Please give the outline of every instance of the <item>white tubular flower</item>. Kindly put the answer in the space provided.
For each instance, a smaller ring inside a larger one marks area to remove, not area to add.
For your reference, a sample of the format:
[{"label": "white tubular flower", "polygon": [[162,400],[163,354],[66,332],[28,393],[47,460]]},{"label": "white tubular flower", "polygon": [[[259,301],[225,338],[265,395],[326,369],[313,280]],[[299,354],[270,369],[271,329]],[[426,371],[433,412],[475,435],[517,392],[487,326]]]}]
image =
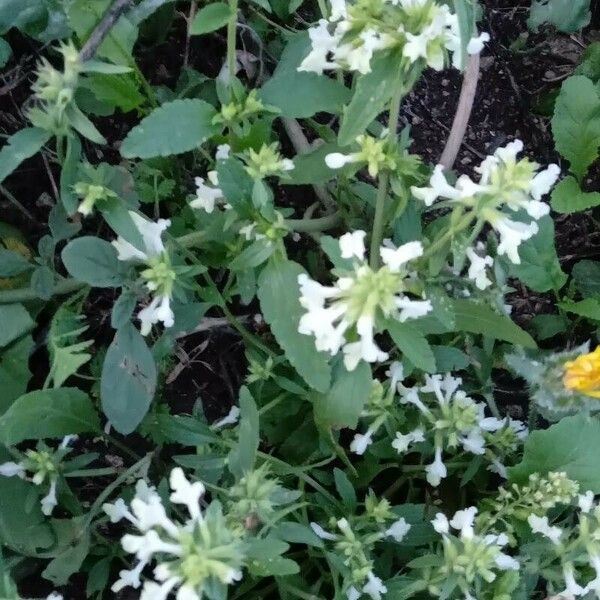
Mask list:
[{"label": "white tubular flower", "polygon": [[472,38],[467,45],[467,53],[470,55],[480,54],[484,47],[487,42],[489,42],[490,38],[489,34],[487,32],[483,32],[476,36]]},{"label": "white tubular flower", "polygon": [[487,275],[486,268],[493,266],[493,259],[487,255],[483,257],[479,256],[472,248],[468,248],[466,253],[471,263],[468,270],[468,278],[474,281],[477,288],[483,290],[492,285],[492,282]]},{"label": "white tubular flower", "polygon": [[339,42],[339,37],[330,33],[328,29],[328,22],[322,18],[316,27],[310,28],[308,31],[312,46],[310,53],[306,56],[298,68],[298,71],[307,71],[322,74],[324,70],[335,69],[338,65],[334,62],[329,60],[328,56],[336,50]]},{"label": "white tubular flower", "polygon": [[11,461],[1,464],[0,465],[0,475],[6,477],[11,477],[16,476],[20,478],[24,478],[26,473],[26,469],[22,464]]},{"label": "white tubular flower", "polygon": [[196,189],[196,198],[189,203],[189,207],[197,209],[202,209],[209,213],[213,212],[216,204],[218,201],[224,199],[224,195],[220,188],[216,187],[211,187],[204,184],[205,180],[201,177],[196,177],[195,179]]},{"label": "white tubular flower", "polygon": [[433,173],[430,179],[430,187],[421,187],[411,186],[411,192],[416,198],[424,202],[426,206],[430,206],[439,198],[446,198],[452,200],[456,200],[460,198],[460,191],[453,187],[448,183],[444,174],[444,165],[437,165],[434,169]]},{"label": "white tubular flower", "polygon": [[217,149],[215,155],[215,160],[219,161],[220,160],[225,160],[229,158],[230,154],[231,148],[229,144],[222,144],[217,146]]},{"label": "white tubular flower", "polygon": [[[353,370],[361,360],[371,363],[386,360],[388,355],[380,350],[374,340],[377,315],[381,315],[385,318],[393,317],[401,321],[423,315],[432,309],[429,301],[415,301],[404,295],[406,272],[405,263],[421,253],[422,249],[418,243],[410,243],[382,254],[386,264],[377,271],[373,271],[365,261],[364,232],[356,231],[341,237],[340,250],[346,258],[355,257],[352,271],[340,278],[330,287],[323,286],[302,273],[298,278],[300,289],[300,303],[306,310],[299,323],[298,332],[307,335],[314,335],[316,348],[334,355],[343,348],[345,365],[348,370]],[[353,329],[357,335],[359,341],[346,342],[346,332]]]},{"label": "white tubular flower", "polygon": [[500,552],[495,558],[495,562],[499,569],[504,570],[513,570],[518,571],[520,568],[520,564],[517,560],[510,556],[504,553]]},{"label": "white tubular flower", "polygon": [[333,52],[335,60],[337,64],[343,64],[351,71],[357,71],[363,74],[371,72],[371,61],[375,51],[385,48],[386,44],[383,38],[374,30],[369,29],[362,32],[359,37],[361,44],[349,43],[337,46]]},{"label": "white tubular flower", "polygon": [[315,522],[310,522],[310,526],[313,531],[319,538],[330,541],[334,541],[337,540],[338,536],[327,531],[325,529]]},{"label": "white tubular flower", "polygon": [[580,509],[583,513],[589,513],[594,506],[594,493],[589,489],[586,493],[578,495],[578,505]]},{"label": "white tubular flower", "polygon": [[170,306],[170,298],[166,296],[157,296],[152,299],[149,305],[144,308],[137,314],[141,322],[140,331],[141,335],[145,336],[149,334],[153,325],[162,322],[166,328],[174,326],[174,314]]},{"label": "white tubular flower", "polygon": [[559,596],[563,596],[568,598],[580,596],[587,594],[588,590],[579,585],[575,580],[574,575],[573,566],[570,564],[564,564],[563,567],[563,575],[565,582],[565,590],[560,593]]},{"label": "white tubular flower", "polygon": [[170,496],[170,501],[177,504],[185,504],[192,519],[196,520],[202,518],[199,503],[201,498],[205,492],[205,486],[199,481],[190,483],[185,476],[181,468],[176,468],[171,471],[170,478],[170,486],[173,491]]},{"label": "white tubular flower", "polygon": [[385,532],[386,535],[393,538],[398,543],[402,542],[404,538],[411,528],[411,525],[407,523],[404,518],[400,518],[400,519],[394,522]]},{"label": "white tubular flower", "polygon": [[212,428],[216,429],[220,429],[228,425],[235,425],[239,420],[240,414],[240,410],[238,406],[234,405],[231,408],[228,414],[223,418],[217,421],[212,424]]},{"label": "white tubular flower", "polygon": [[506,255],[509,260],[515,264],[520,264],[521,260],[518,251],[520,244],[534,236],[538,231],[538,224],[534,221],[528,224],[512,220],[507,217],[501,216],[498,213],[498,217],[493,218],[490,222],[492,226],[500,235],[500,243],[497,250],[499,255]]},{"label": "white tubular flower", "polygon": [[460,537],[463,539],[471,539],[474,534],[474,523],[475,517],[478,511],[476,507],[473,506],[466,509],[457,511],[449,522],[449,525],[453,528],[460,531]]},{"label": "white tubular flower", "polygon": [[531,528],[533,533],[539,533],[551,540],[557,546],[560,542],[560,538],[563,532],[558,526],[550,526],[548,520],[548,516],[540,517],[533,514],[528,516],[527,520]]},{"label": "white tubular flower", "polygon": [[440,534],[448,534],[450,529],[449,522],[447,518],[443,513],[439,512],[431,522],[432,525],[435,531]]},{"label": "white tubular flower", "polygon": [[447,476],[447,469],[442,460],[442,449],[436,446],[434,458],[434,462],[429,465],[425,468],[427,482],[433,487],[436,487],[440,484],[441,480]]},{"label": "white tubular flower", "polygon": [[102,507],[105,513],[109,516],[111,523],[116,523],[125,518],[139,527],[139,523],[135,517],[131,513],[125,502],[122,498],[118,498],[114,503],[104,503]]},{"label": "white tubular flower", "polygon": [[347,17],[347,8],[345,0],[331,0],[331,14],[329,18],[330,22],[334,22],[338,21]]},{"label": "white tubular flower", "polygon": [[372,598],[372,600],[381,600],[382,594],[387,593],[387,587],[383,584],[382,580],[371,572],[366,575],[368,580],[362,589],[362,593],[366,594]]},{"label": "white tubular flower", "polygon": [[400,454],[401,454],[407,451],[411,444],[425,441],[424,431],[420,428],[418,428],[404,435],[400,432],[396,432],[395,437],[391,444],[394,449]]},{"label": "white tubular flower", "polygon": [[373,433],[370,429],[364,434],[355,434],[354,438],[350,445],[350,450],[358,455],[363,455],[368,447],[372,442],[372,437]]},{"label": "white tubular flower", "polygon": [[358,600],[362,593],[353,586],[351,586],[346,592],[346,594],[347,600]]},{"label": "white tubular flower", "polygon": [[40,501],[42,513],[47,516],[51,515],[56,505],[58,504],[56,492],[57,484],[57,478],[50,479],[50,487],[47,495]]},{"label": "white tubular flower", "polygon": [[485,441],[481,433],[478,429],[474,428],[469,432],[467,436],[461,438],[460,442],[464,449],[466,451],[476,455],[481,455],[485,454]]},{"label": "white tubular flower", "polygon": [[117,249],[118,255],[118,259],[122,261],[137,261],[144,262],[151,258],[160,256],[165,250],[165,248],[161,238],[162,234],[171,224],[170,220],[160,219],[155,223],[130,210],[129,214],[142,237],[145,247],[144,251],[139,250],[120,236],[111,244]]},{"label": "white tubular flower", "polygon": [[147,563],[141,560],[132,570],[121,570],[119,573],[119,578],[112,584],[111,589],[112,592],[117,593],[126,587],[131,587],[137,590],[141,585],[141,574]]}]

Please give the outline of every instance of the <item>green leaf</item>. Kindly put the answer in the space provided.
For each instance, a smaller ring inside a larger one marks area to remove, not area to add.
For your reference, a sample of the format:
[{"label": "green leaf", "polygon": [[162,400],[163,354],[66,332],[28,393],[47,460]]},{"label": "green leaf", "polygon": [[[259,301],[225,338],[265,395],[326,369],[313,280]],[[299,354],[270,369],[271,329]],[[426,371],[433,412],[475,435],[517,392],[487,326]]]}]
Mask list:
[{"label": "green leaf", "polygon": [[260,239],[254,241],[241,252],[229,263],[228,268],[232,271],[245,271],[256,267],[263,263],[272,255],[276,248],[272,241],[265,239]]},{"label": "green leaf", "polygon": [[359,169],[356,163],[350,163],[341,169],[330,169],[325,162],[325,155],[336,152],[347,152],[348,148],[341,148],[336,144],[323,144],[314,150],[305,154],[297,155],[294,159],[295,168],[289,172],[289,179],[284,182],[289,185],[299,185],[324,183],[332,179],[341,175],[350,176]]},{"label": "green leaf", "polygon": [[555,248],[554,223],[550,216],[546,216],[538,220],[539,231],[536,235],[522,243],[519,247],[520,264],[509,263],[508,266],[511,276],[519,278],[530,289],[540,292],[545,292],[551,290],[559,290],[566,283],[567,275],[562,271]]},{"label": "green leaf", "polygon": [[340,146],[346,146],[354,142],[357,136],[363,133],[371,123],[384,109],[395,88],[399,83],[400,72],[399,67],[401,61],[397,52],[390,52],[380,55],[373,60],[371,72],[358,77],[353,98],[343,112],[343,116],[338,136],[338,142]]},{"label": "green leaf", "polygon": [[243,165],[240,161],[230,157],[229,159],[217,162],[217,169],[219,186],[226,200],[238,213],[246,211],[250,205],[254,185],[252,179],[246,171]]},{"label": "green leaf", "polygon": [[7,304],[5,305],[0,305],[0,348],[6,346],[22,336],[32,330],[35,324],[28,312],[21,304]]},{"label": "green leaf", "polygon": [[138,25],[148,18],[164,5],[176,1],[174,0],[143,0],[129,12],[128,17],[133,24]]},{"label": "green leaf", "polygon": [[570,162],[570,171],[580,180],[584,176],[591,163],[597,158],[600,141],[600,101],[599,92],[591,81],[585,77],[579,76],[573,76],[563,82],[555,107],[554,115],[552,119],[552,129],[557,150]]},{"label": "green leaf", "polygon": [[558,306],[564,310],[592,320],[600,321],[600,299],[596,298],[587,298],[578,302],[574,302],[569,300],[558,303]]},{"label": "green leaf", "polygon": [[333,383],[330,390],[322,394],[315,394],[313,400],[315,419],[327,427],[337,428],[342,427],[356,428],[359,417],[367,401],[372,385],[372,376],[370,366],[362,360],[354,371],[347,371],[342,361],[338,361],[333,372]]},{"label": "green leaf", "polygon": [[6,40],[0,37],[0,69],[5,67],[7,63],[12,55],[12,51],[11,47]]},{"label": "green leaf", "polygon": [[460,35],[462,59],[461,63],[466,65],[467,55],[467,46],[470,40],[476,35],[475,20],[475,6],[472,0],[453,0],[454,10],[457,17]]},{"label": "green leaf", "polygon": [[460,349],[449,346],[432,345],[431,349],[433,352],[438,372],[443,373],[457,371],[467,368],[470,362],[469,357],[462,351]]},{"label": "green leaf", "polygon": [[134,76],[130,74],[116,75],[110,75],[98,73],[91,76],[85,79],[83,85],[89,89],[94,95],[97,100],[108,103],[113,106],[117,107],[125,113],[129,112],[137,108],[143,104],[145,99],[139,90],[138,85]]},{"label": "green leaf", "polygon": [[130,213],[124,202],[119,198],[108,198],[102,203],[101,212],[103,217],[109,226],[117,235],[122,237],[128,242],[143,252],[146,248],[143,238]]},{"label": "green leaf", "polygon": [[435,373],[437,368],[434,355],[430,345],[424,335],[415,327],[408,323],[402,323],[393,319],[386,321],[386,327],[396,345],[407,359],[418,368],[429,373]]},{"label": "green leaf", "polygon": [[254,400],[248,389],[244,385],[240,390],[239,398],[240,414],[240,418],[238,432],[238,443],[231,451],[228,457],[229,469],[234,476],[239,479],[252,470],[255,462],[260,440],[259,435],[259,414]]},{"label": "green leaf", "polygon": [[263,268],[258,281],[258,297],[266,322],[270,325],[274,336],[285,352],[287,359],[309,385],[318,391],[324,392],[329,389],[331,373],[326,354],[315,350],[314,338],[298,333],[298,327],[301,316],[305,312],[299,301],[299,291],[298,276],[306,271],[298,264],[287,260],[272,260]]},{"label": "green leaf", "polygon": [[551,206],[556,212],[566,214],[583,211],[600,205],[600,193],[596,192],[584,192],[575,178],[571,176],[567,176],[554,187],[551,197]]},{"label": "green leaf", "polygon": [[179,154],[198,148],[208,139],[219,132],[219,128],[211,123],[216,111],[212,106],[203,100],[195,99],[183,99],[166,103],[156,109],[129,132],[121,147],[121,155],[126,158],[149,158]]},{"label": "green leaf", "polygon": [[323,542],[314,532],[310,527],[291,521],[286,521],[278,523],[271,531],[271,534],[281,540],[291,543],[302,544],[319,548],[324,546]]},{"label": "green leaf", "polygon": [[66,245],[62,252],[61,257],[66,269],[73,278],[95,287],[118,287],[122,285],[123,281],[120,271],[120,266],[115,248],[108,242],[92,236],[85,236],[73,240]]},{"label": "green leaf", "polygon": [[571,273],[576,287],[583,297],[592,297],[596,296],[600,297],[600,262],[589,260],[582,260],[574,265]]},{"label": "green leaf", "polygon": [[85,533],[77,542],[69,546],[51,561],[46,567],[42,573],[43,577],[57,586],[61,586],[66,584],[71,576],[80,570],[82,563],[89,553],[90,547],[90,541],[89,534]]},{"label": "green leaf", "polygon": [[0,184],[25,160],[37,154],[52,135],[44,130],[37,128],[25,128],[16,133],[8,138],[7,142],[0,151]]},{"label": "green leaf", "polygon": [[34,267],[21,253],[4,249],[0,249],[0,277],[13,277],[29,270]]},{"label": "green leaf", "polygon": [[26,392],[27,387],[31,374],[29,367],[29,360],[34,346],[32,337],[28,335],[23,337],[13,344],[5,349],[0,355],[0,388],[2,391],[0,398],[0,415],[6,411],[16,399]]},{"label": "green leaf", "polygon": [[570,324],[569,319],[563,315],[549,314],[543,314],[537,315],[531,320],[531,326],[535,329],[536,338],[541,341],[551,338],[558,334],[566,331]]},{"label": "green leaf", "polygon": [[65,114],[71,126],[84,137],[97,144],[107,144],[106,140],[86,115],[73,103],[70,103],[65,110]]},{"label": "green leaf", "polygon": [[199,35],[208,33],[222,28],[227,24],[231,14],[230,5],[220,2],[213,2],[200,10],[196,15],[190,29],[191,35]]},{"label": "green leaf", "polygon": [[337,113],[350,97],[350,90],[336,80],[324,75],[296,70],[309,51],[311,44],[307,33],[304,32],[293,37],[287,45],[273,75],[259,91],[259,97],[264,103],[278,107],[283,116],[297,118],[307,118],[319,112]]},{"label": "green leaf", "polygon": [[591,19],[590,0],[534,0],[531,5],[530,14],[527,23],[528,27],[535,31],[543,24],[551,24],[559,31],[566,33],[575,33],[580,30],[589,25]]},{"label": "green leaf", "polygon": [[156,390],[157,372],[154,359],[143,338],[134,326],[128,323],[118,330],[107,351],[102,370],[101,381],[101,399],[103,412],[117,431],[123,434],[128,434],[134,431],[148,411]]},{"label": "green leaf", "polygon": [[578,65],[573,73],[575,75],[581,75],[590,79],[596,84],[600,78],[600,42],[593,42],[588,45],[584,51],[579,65]]},{"label": "green leaf", "polygon": [[546,430],[537,430],[530,433],[525,443],[522,462],[509,469],[509,477],[512,482],[525,483],[531,474],[538,473],[542,475],[552,472],[565,472],[569,478],[579,482],[582,491],[592,490],[595,494],[600,493],[600,471],[598,467],[598,457],[600,453],[600,422],[597,418],[584,415],[566,417]]},{"label": "green leaf", "polygon": [[46,266],[37,266],[31,275],[30,286],[31,290],[35,293],[38,298],[45,300],[49,300],[53,294],[55,278],[55,274],[53,270]]},{"label": "green leaf", "polygon": [[8,446],[17,444],[25,440],[35,439],[56,438],[71,434],[100,431],[100,422],[95,409],[87,394],[76,388],[60,388],[34,391],[24,395],[17,399],[0,418],[0,442]]},{"label": "green leaf", "polygon": [[73,135],[67,137],[66,151],[65,160],[62,167],[60,177],[60,193],[61,201],[68,215],[73,215],[77,210],[79,203],[79,199],[74,190],[74,187],[78,179],[78,168],[81,157],[81,142],[78,136]]},{"label": "green leaf", "polygon": [[344,471],[336,467],[333,472],[336,489],[340,497],[349,511],[355,511],[357,504],[357,499],[355,490],[353,485]]},{"label": "green leaf", "polygon": [[532,337],[517,325],[508,317],[494,312],[488,305],[478,304],[469,300],[458,299],[453,301],[456,319],[456,330],[485,335],[492,338],[509,342],[527,348],[537,348],[536,344]]},{"label": "green leaf", "polygon": [[50,369],[47,378],[47,383],[53,382],[53,387],[58,388],[71,376],[78,372],[79,368],[91,359],[91,354],[84,351],[93,344],[93,340],[80,341],[80,336],[88,329],[88,325],[82,324],[85,317],[74,312],[66,306],[61,306],[56,312],[51,322],[48,337],[47,344],[50,357]]}]

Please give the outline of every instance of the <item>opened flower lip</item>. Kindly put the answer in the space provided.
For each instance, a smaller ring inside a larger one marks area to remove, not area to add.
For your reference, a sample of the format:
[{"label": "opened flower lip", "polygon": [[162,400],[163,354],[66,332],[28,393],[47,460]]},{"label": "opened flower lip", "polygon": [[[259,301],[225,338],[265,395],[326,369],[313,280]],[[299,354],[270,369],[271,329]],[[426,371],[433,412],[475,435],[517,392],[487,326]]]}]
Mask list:
[{"label": "opened flower lip", "polygon": [[144,245],[143,251],[135,247],[120,236],[112,242],[118,254],[118,259],[122,261],[138,261],[143,262],[151,258],[158,256],[164,252],[165,248],[162,238],[162,233],[170,226],[171,221],[167,219],[160,219],[156,222],[153,222],[133,211],[129,211],[129,214],[132,219],[142,238]]},{"label": "opened flower lip", "polygon": [[581,355],[573,360],[564,363],[563,382],[565,389],[571,392],[576,392],[596,398],[600,398],[600,345],[592,352]]}]

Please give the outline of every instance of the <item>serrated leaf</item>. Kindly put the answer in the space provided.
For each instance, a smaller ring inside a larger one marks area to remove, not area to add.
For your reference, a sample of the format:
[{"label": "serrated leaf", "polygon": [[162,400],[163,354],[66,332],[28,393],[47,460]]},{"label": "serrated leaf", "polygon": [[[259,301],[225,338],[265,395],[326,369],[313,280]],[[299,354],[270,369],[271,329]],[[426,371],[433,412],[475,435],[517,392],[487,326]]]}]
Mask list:
[{"label": "serrated leaf", "polygon": [[316,351],[313,337],[299,334],[298,329],[299,322],[304,311],[299,301],[299,293],[298,275],[306,272],[298,263],[286,260],[273,260],[267,264],[260,274],[258,282],[258,296],[264,316],[278,342],[285,352],[286,356],[292,365],[309,385],[318,391],[324,392],[328,390],[331,378],[331,371],[325,353]]},{"label": "serrated leaf", "polygon": [[214,2],[202,8],[196,15],[190,29],[191,35],[199,35],[208,33],[222,28],[228,23],[231,13],[229,5],[222,2]]},{"label": "serrated leaf", "polygon": [[576,287],[583,297],[592,297],[596,296],[600,297],[600,262],[589,260],[582,260],[574,265],[571,273]]},{"label": "serrated leaf", "polygon": [[259,96],[264,103],[275,106],[280,109],[282,115],[295,118],[307,118],[319,112],[337,113],[350,97],[350,90],[336,80],[324,75],[296,70],[310,50],[311,45],[308,35],[304,32],[293,37],[286,47],[273,75],[259,91]]},{"label": "serrated leaf", "polygon": [[203,100],[195,99],[183,99],[166,103],[156,109],[129,132],[121,147],[121,154],[126,158],[150,158],[180,154],[197,148],[212,136],[218,133],[219,128],[211,123],[216,111],[212,106]]},{"label": "serrated leaf", "polygon": [[134,326],[127,322],[116,334],[106,353],[101,376],[101,399],[103,412],[117,431],[123,434],[128,434],[134,431],[148,411],[156,390],[157,372],[154,359],[143,338]]},{"label": "serrated leaf", "polygon": [[600,422],[598,418],[585,415],[578,415],[565,418],[545,430],[538,430],[531,432],[525,443],[522,462],[508,470],[510,480],[519,483],[525,483],[531,474],[538,473],[542,475],[552,472],[565,472],[569,478],[579,482],[582,491],[592,490],[595,494],[600,493],[600,471],[598,467],[598,457],[600,453]]},{"label": "serrated leaf", "polygon": [[18,444],[22,441],[33,439],[58,438],[66,435],[100,431],[100,424],[98,416],[87,394],[76,388],[61,388],[34,391],[24,395],[17,399],[0,418],[0,442],[7,446]]},{"label": "serrated leaf", "polygon": [[586,298],[581,301],[575,302],[569,300],[557,303],[559,307],[564,310],[595,321],[600,321],[600,299],[596,298]]},{"label": "serrated leaf", "polygon": [[138,85],[134,76],[130,74],[116,75],[112,75],[97,73],[84,80],[84,84],[94,95],[96,99],[102,102],[106,102],[113,106],[117,107],[125,113],[133,110],[143,104],[145,99],[138,89]]},{"label": "serrated leaf", "polygon": [[386,328],[390,334],[395,344],[409,361],[418,368],[429,373],[435,373],[437,368],[433,352],[425,336],[415,327],[408,323],[402,323],[396,320],[388,320],[386,324]]},{"label": "serrated leaf", "polygon": [[552,129],[557,150],[570,162],[570,171],[580,180],[584,176],[588,168],[598,155],[598,148],[600,144],[600,98],[599,93],[591,80],[581,76],[573,76],[564,81],[556,101],[554,115],[552,119]]},{"label": "serrated leaf", "polygon": [[117,287],[123,284],[123,280],[120,271],[120,266],[115,248],[108,242],[92,236],[84,236],[71,241],[64,248],[61,255],[62,260],[69,274],[76,279],[95,287]]},{"label": "serrated leaf", "polygon": [[551,205],[554,210],[559,213],[566,214],[583,211],[600,205],[600,193],[596,192],[584,192],[575,178],[571,176],[567,176],[554,187],[551,197]]},{"label": "serrated leaf", "polygon": [[50,369],[47,378],[47,383],[53,382],[53,387],[58,388],[71,376],[78,372],[79,368],[91,359],[91,354],[84,351],[93,344],[93,340],[81,340],[80,336],[89,328],[85,324],[83,315],[78,315],[66,306],[62,306],[56,312],[51,321],[47,342],[48,349],[50,356]]},{"label": "serrated leaf", "polygon": [[51,134],[44,130],[32,127],[23,129],[9,137],[6,143],[0,151],[0,183],[18,167],[23,161],[39,152],[44,145],[50,138]]},{"label": "serrated leaf", "polygon": [[380,55],[373,60],[371,72],[360,76],[357,81],[354,93],[350,102],[343,112],[343,116],[338,136],[338,142],[340,146],[346,146],[354,142],[357,136],[363,133],[371,123],[384,109],[394,90],[399,83],[400,70],[399,70],[400,58],[396,52],[389,52]]},{"label": "serrated leaf", "polygon": [[588,25],[591,19],[590,0],[534,0],[531,5],[530,14],[527,23],[529,28],[535,31],[543,24],[551,24],[558,30],[564,33],[575,33]]}]

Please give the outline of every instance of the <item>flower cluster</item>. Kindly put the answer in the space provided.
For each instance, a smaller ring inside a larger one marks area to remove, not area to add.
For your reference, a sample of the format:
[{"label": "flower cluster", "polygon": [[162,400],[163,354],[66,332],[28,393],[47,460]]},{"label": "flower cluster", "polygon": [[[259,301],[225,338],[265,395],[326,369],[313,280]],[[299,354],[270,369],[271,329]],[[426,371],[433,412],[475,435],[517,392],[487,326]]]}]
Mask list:
[{"label": "flower cluster", "polygon": [[165,600],[173,590],[178,588],[177,597],[181,600],[201,600],[207,588],[217,585],[229,585],[241,579],[245,559],[243,542],[228,527],[220,504],[214,500],[203,513],[199,504],[206,490],[201,482],[190,482],[179,467],[171,471],[169,482],[172,492],[169,497],[171,503],[185,506],[190,517],[183,523],[169,518],[159,494],[142,480],[137,482],[135,495],[129,506],[120,498],[113,504],[105,504],[103,508],[113,523],[126,519],[139,531],[141,535],[125,534],[122,539],[122,546],[125,551],[136,556],[138,562],[131,570],[122,570],[111,589],[115,594],[127,586],[137,589],[142,585],[141,576],[144,569],[151,561],[156,560],[157,564],[153,571],[154,579],[143,582],[142,600]]},{"label": "flower cluster", "polygon": [[384,139],[378,139],[365,134],[357,137],[356,142],[359,147],[359,151],[348,154],[336,153],[326,154],[325,161],[328,167],[332,169],[339,169],[350,163],[359,163],[367,165],[368,172],[371,177],[376,177],[380,171],[385,169],[390,170],[395,169],[396,165],[394,157],[388,150],[387,145]]},{"label": "flower cluster", "polygon": [[[510,261],[516,264],[521,263],[518,251],[520,244],[538,232],[537,220],[549,213],[549,206],[540,199],[550,191],[561,170],[553,163],[544,170],[537,172],[539,165],[526,158],[517,160],[517,156],[523,149],[523,143],[519,140],[515,140],[486,158],[476,169],[480,176],[480,181],[476,184],[468,175],[461,175],[453,186],[448,183],[444,174],[442,165],[436,166],[430,180],[430,187],[412,187],[412,194],[430,207],[438,198],[444,198],[468,211],[468,216],[473,215],[480,223],[487,222],[501,236],[497,254],[506,256]],[[514,212],[525,211],[532,220],[528,222],[511,219],[504,211],[505,207]],[[476,260],[475,270],[480,272],[483,265]],[[491,266],[486,256],[484,261]]]},{"label": "flower cluster", "polygon": [[153,325],[159,322],[163,323],[166,328],[174,325],[174,315],[170,304],[176,275],[171,265],[170,258],[165,248],[161,237],[163,232],[170,226],[170,220],[160,219],[155,223],[150,221],[131,210],[130,215],[143,240],[144,250],[140,250],[120,236],[112,244],[118,252],[118,259],[122,261],[131,261],[137,263],[145,263],[146,267],[140,274],[145,286],[153,295],[150,304],[137,313],[141,323],[141,335],[148,335]]},{"label": "flower cluster", "polygon": [[[394,49],[401,52],[405,67],[418,62],[438,70],[443,69],[448,54],[452,52],[452,65],[462,69],[462,46],[457,15],[451,12],[447,5],[430,0],[358,0],[348,3],[344,0],[332,0],[332,9],[328,20],[321,19],[316,27],[309,29],[312,49],[301,63],[299,70],[321,73],[326,70],[341,69],[363,73],[370,73],[372,59],[377,52]],[[490,37],[485,33],[469,41],[467,53],[478,54]]]},{"label": "flower cluster", "polygon": [[397,248],[384,246],[379,249],[384,266],[374,271],[365,260],[364,231],[355,231],[344,235],[338,240],[342,258],[353,260],[353,270],[343,273],[332,286],[324,286],[302,273],[298,278],[301,293],[300,303],[306,310],[299,323],[299,332],[306,335],[314,335],[317,350],[329,352],[333,356],[342,348],[347,370],[354,370],[361,360],[371,363],[386,360],[388,355],[379,348],[373,338],[378,319],[394,318],[402,322],[423,316],[431,310],[431,303],[427,300],[413,300],[406,295],[411,285],[406,267],[407,263],[422,255],[423,250],[420,242],[410,242]]},{"label": "flower cluster", "polygon": [[347,568],[347,575],[344,582],[345,593],[348,600],[357,600],[364,595],[368,596],[373,600],[380,600],[387,590],[383,582],[374,572],[374,562],[369,552],[377,542],[388,539],[401,543],[412,527],[404,518],[396,518],[387,500],[377,500],[372,494],[365,499],[365,514],[355,517],[350,521],[346,518],[331,518],[330,523],[331,532],[314,522],[310,523],[313,530],[321,539],[334,542],[335,548],[343,558],[344,564]]},{"label": "flower cluster", "polygon": [[291,159],[283,158],[279,151],[279,146],[277,142],[272,144],[263,144],[258,152],[251,148],[241,156],[246,163],[246,170],[251,177],[256,180],[261,180],[271,176],[283,176],[288,172],[294,169],[294,164]]},{"label": "flower cluster", "polygon": [[401,454],[407,451],[414,444],[429,442],[434,451],[434,461],[425,468],[427,481],[433,486],[439,485],[440,481],[447,476],[447,468],[442,459],[444,450],[455,451],[460,447],[465,452],[484,457],[489,463],[489,469],[506,478],[506,469],[502,461],[515,451],[528,432],[522,422],[508,418],[485,417],[485,404],[475,401],[459,388],[462,380],[447,374],[443,375],[425,375],[425,386],[408,388],[398,382],[398,390],[401,396],[400,402],[405,405],[411,405],[417,408],[417,427],[405,433],[398,431],[391,447]]},{"label": "flower cluster", "polygon": [[37,486],[48,485],[48,490],[46,494],[40,501],[42,511],[44,515],[50,516],[58,503],[57,492],[61,469],[61,464],[64,458],[70,451],[69,444],[77,439],[77,435],[66,435],[56,450],[52,450],[41,442],[35,450],[27,450],[18,462],[11,461],[0,464],[0,475],[7,477],[15,476],[24,479],[28,479]]}]

